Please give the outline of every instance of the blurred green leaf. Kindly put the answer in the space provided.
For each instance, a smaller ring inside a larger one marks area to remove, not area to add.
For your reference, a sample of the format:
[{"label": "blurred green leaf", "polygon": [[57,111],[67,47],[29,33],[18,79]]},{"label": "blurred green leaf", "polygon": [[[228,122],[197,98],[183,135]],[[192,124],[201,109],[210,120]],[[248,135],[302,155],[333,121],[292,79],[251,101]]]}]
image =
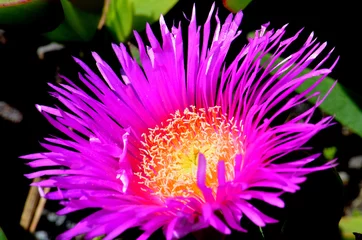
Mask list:
[{"label": "blurred green leaf", "polygon": [[[357,209],[353,209],[351,214],[353,218],[354,217],[358,217],[361,216],[362,218],[362,212],[361,212]],[[356,198],[355,201],[357,200]]]},{"label": "blurred green leaf", "polygon": [[223,3],[226,8],[230,11],[235,13],[241,10],[244,10],[247,6],[252,0],[223,0]]},{"label": "blurred green leaf", "polygon": [[92,240],[101,240],[105,237],[104,236],[100,236],[100,237],[93,238]]},{"label": "blurred green leaf", "polygon": [[0,240],[7,240],[7,239],[4,233],[0,227]]},{"label": "blurred green leaf", "polygon": [[139,49],[134,45],[130,42],[128,42],[128,46],[130,50],[132,57],[136,60],[139,65],[141,65],[140,58]]},{"label": "blurred green leaf", "polygon": [[339,225],[342,231],[343,236],[349,238],[351,237],[353,240],[353,232],[362,232],[362,216],[357,216],[353,217],[348,216],[344,217],[343,217],[340,222]]},{"label": "blurred green leaf", "polygon": [[80,41],[90,41],[94,36],[97,30],[98,23],[100,19],[101,15],[101,9],[99,13],[94,13],[88,12],[81,10],[73,5],[69,0],[60,0],[64,11],[65,18],[63,23],[59,27],[52,31],[45,34],[46,37],[53,41],[61,42]]},{"label": "blurred green leaf", "polygon": [[[339,83],[337,83],[334,88],[329,95],[325,100],[319,107],[323,111],[328,114],[333,116],[334,114],[336,120],[353,131],[355,133],[362,137],[362,111],[351,97],[349,94],[353,92]],[[334,84],[335,80],[327,76],[314,90],[313,92],[320,92],[321,96],[324,96]],[[304,91],[312,85],[314,84],[318,77],[313,77],[307,80],[296,90],[299,94]],[[272,56],[268,53],[263,59],[264,63]],[[306,74],[312,70],[307,68],[300,74]],[[308,99],[312,104],[316,103],[316,98]],[[274,63],[276,64],[280,63],[284,59],[280,58]]]},{"label": "blurred green leaf", "polygon": [[99,13],[101,12],[104,5],[105,0],[70,0],[71,3],[76,7],[84,11],[88,12]]},{"label": "blurred green leaf", "polygon": [[0,0],[0,27],[4,29],[12,29],[14,28],[24,30],[30,30],[34,32],[44,32],[52,30],[60,24],[64,17],[61,5],[59,0],[15,0],[11,1],[7,0]]},{"label": "blurred green leaf", "polygon": [[107,13],[105,25],[107,28],[118,42],[124,42],[128,38],[132,31],[133,13],[134,13],[133,4],[133,0],[110,0],[108,12]]},{"label": "blurred green leaf", "polygon": [[255,31],[251,31],[253,32],[249,32],[247,35],[248,40],[249,39],[253,39],[255,36]]},{"label": "blurred green leaf", "polygon": [[335,155],[337,151],[337,148],[335,146],[331,146],[333,147],[325,148],[323,150],[323,155],[327,160],[331,160],[335,158]]},{"label": "blurred green leaf", "polygon": [[144,30],[147,22],[151,24],[159,19],[160,15],[166,13],[176,4],[177,0],[106,0],[106,17],[105,24],[106,28],[110,31],[114,38],[119,42],[124,42],[128,39],[131,34],[133,29],[134,30],[140,31]]},{"label": "blurred green leaf", "polygon": [[140,31],[141,31],[146,28],[145,27],[146,22],[150,23],[150,24],[158,20],[161,14],[166,14],[177,2],[177,0],[133,0],[134,6],[134,10],[133,29]]}]

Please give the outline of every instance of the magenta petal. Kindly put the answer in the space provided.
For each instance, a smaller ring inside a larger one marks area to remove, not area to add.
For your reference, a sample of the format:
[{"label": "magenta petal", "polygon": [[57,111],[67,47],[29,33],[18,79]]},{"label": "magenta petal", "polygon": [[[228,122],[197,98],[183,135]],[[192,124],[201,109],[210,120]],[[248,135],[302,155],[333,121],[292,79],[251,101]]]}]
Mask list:
[{"label": "magenta petal", "polygon": [[214,214],[210,204],[205,204],[203,207],[203,212],[204,216],[211,226],[218,230],[219,231],[224,234],[230,234],[231,232],[231,230]]},{"label": "magenta petal", "polygon": [[237,205],[244,214],[253,222],[258,226],[260,227],[264,227],[265,225],[265,221],[264,223],[262,216],[258,213],[260,213],[256,208],[249,203],[245,201],[244,201],[240,203],[237,203]]},{"label": "magenta petal", "polygon": [[253,198],[259,199],[268,203],[271,205],[273,205],[282,208],[286,205],[285,204],[280,198],[277,198],[282,194],[278,193],[270,193],[257,191],[249,190],[245,192],[248,194]]},{"label": "magenta petal", "polygon": [[225,163],[224,161],[219,161],[217,166],[218,182],[219,186],[220,186],[224,185],[226,180],[225,177],[226,176]]},{"label": "magenta petal", "polygon": [[222,205],[221,210],[224,216],[226,221],[231,228],[232,226],[232,228],[242,232],[245,232],[248,231],[240,226],[240,222],[241,218],[238,218],[234,216],[235,212],[234,214],[227,206],[223,206]]},{"label": "magenta petal", "polygon": [[210,189],[205,185],[206,179],[206,160],[204,155],[200,153],[198,156],[198,160],[197,179],[197,184],[199,188],[202,192],[206,201],[209,202],[213,202],[214,200],[211,189]]},{"label": "magenta petal", "polygon": [[165,235],[167,240],[172,240],[174,233],[174,229],[178,219],[176,218],[174,218],[167,226]]}]

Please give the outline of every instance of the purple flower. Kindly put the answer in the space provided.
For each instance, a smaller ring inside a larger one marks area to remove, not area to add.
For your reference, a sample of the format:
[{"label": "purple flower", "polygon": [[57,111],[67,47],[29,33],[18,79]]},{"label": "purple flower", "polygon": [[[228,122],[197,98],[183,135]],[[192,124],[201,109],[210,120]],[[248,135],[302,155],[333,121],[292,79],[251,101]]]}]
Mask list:
[{"label": "purple flower", "polygon": [[[222,25],[215,15],[217,25],[214,35],[210,37],[210,23],[214,10],[213,6],[200,36],[194,8],[188,30],[187,51],[185,56],[181,30],[180,26],[167,27],[163,18],[160,18],[162,45],[155,37],[148,24],[146,29],[150,47],[145,47],[139,35],[135,32],[140,54],[141,67],[128,53],[124,45],[112,45],[122,67],[121,79],[97,54],[93,53],[101,78],[77,58],[76,60],[86,73],[78,78],[92,91],[92,96],[64,77],[68,83],[50,87],[56,90],[53,94],[68,110],[37,105],[39,110],[55,127],[69,137],[65,139],[58,137],[46,138],[42,146],[49,151],[25,156],[31,167],[50,167],[27,175],[28,179],[49,175],[48,179],[32,184],[39,187],[51,187],[56,189],[44,196],[48,199],[60,200],[64,207],[58,214],[65,214],[87,208],[96,208],[96,212],[79,222],[75,227],[60,235],[57,239],[68,239],[83,233],[87,239],[105,235],[105,240],[114,238],[129,228],[138,227],[145,232],[138,239],[146,239],[157,229],[162,228],[167,239],[180,238],[191,232],[211,226],[224,234],[230,234],[231,230],[246,231],[240,224],[241,217],[246,217],[260,227],[277,222],[251,204],[250,200],[257,199],[283,209],[284,203],[279,197],[285,192],[296,192],[308,173],[335,167],[335,160],[318,167],[304,167],[317,158],[317,154],[285,163],[276,162],[282,157],[294,151],[304,149],[303,145],[316,133],[330,125],[332,117],[326,117],[316,123],[310,122],[310,117],[324,99],[319,99],[315,106],[279,125],[274,122],[279,115],[319,94],[311,92],[331,71],[336,62],[328,69],[320,67],[330,53],[309,73],[302,72],[325,48],[326,44],[316,43],[312,33],[301,48],[277,65],[277,59],[298,36],[299,32],[289,39],[281,40],[285,32],[285,26],[277,31],[266,31],[267,24],[262,27],[229,65],[225,65],[225,59],[232,41],[241,33],[238,29],[243,13],[230,14]],[[294,90],[311,77],[317,77],[315,84],[300,94],[293,95]],[[265,63],[261,63],[262,58],[273,50],[273,56]]]}]

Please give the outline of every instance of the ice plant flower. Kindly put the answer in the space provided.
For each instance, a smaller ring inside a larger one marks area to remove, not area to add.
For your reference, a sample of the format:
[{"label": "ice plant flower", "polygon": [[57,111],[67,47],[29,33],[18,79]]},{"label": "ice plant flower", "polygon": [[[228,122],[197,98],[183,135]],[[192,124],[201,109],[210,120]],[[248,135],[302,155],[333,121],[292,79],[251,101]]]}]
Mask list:
[{"label": "ice plant flower", "polygon": [[[162,45],[155,37],[148,24],[146,30],[150,46],[146,47],[136,31],[135,36],[139,48],[141,67],[129,54],[124,44],[112,45],[121,65],[121,73],[113,70],[97,54],[93,53],[101,77],[80,61],[76,59],[85,72],[78,77],[88,87],[86,92],[65,77],[67,84],[50,85],[55,90],[53,94],[68,110],[56,107],[36,106],[52,124],[68,137],[50,137],[41,145],[49,151],[25,156],[31,167],[43,169],[26,176],[32,178],[48,176],[45,180],[32,184],[40,188],[50,187],[56,190],[44,195],[47,199],[60,200],[64,207],[58,214],[65,214],[82,209],[95,208],[95,213],[80,221],[75,227],[60,235],[57,239],[68,239],[84,233],[87,240],[102,235],[105,240],[114,238],[129,228],[137,227],[144,231],[138,239],[146,239],[156,230],[162,228],[166,239],[178,239],[190,233],[210,226],[224,234],[230,234],[232,230],[247,231],[240,224],[241,218],[246,217],[258,226],[278,222],[251,204],[250,200],[257,199],[283,209],[284,203],[280,197],[282,193],[296,191],[309,173],[330,168],[336,165],[334,161],[315,167],[305,166],[317,158],[318,154],[288,162],[276,161],[294,151],[304,149],[304,144],[320,130],[330,125],[332,117],[326,117],[313,124],[310,119],[316,107],[320,105],[324,97],[318,98],[315,106],[279,125],[275,120],[278,116],[310,98],[319,96],[312,91],[330,72],[336,62],[329,68],[321,68],[321,64],[330,56],[330,52],[324,55],[309,74],[301,72],[325,49],[326,44],[317,43],[311,33],[302,48],[278,64],[277,59],[297,37],[299,33],[289,39],[281,40],[285,32],[285,26],[277,31],[268,30],[265,24],[228,65],[224,61],[231,43],[241,33],[238,29],[243,13],[230,14],[222,25],[216,15],[216,29],[211,37],[210,23],[213,19],[214,5],[201,32],[196,22],[195,8],[192,13],[188,30],[187,46],[184,46],[180,25],[168,28],[162,16],[160,20]],[[317,77],[314,85],[296,96],[293,91],[310,77]],[[274,53],[265,64],[261,60],[269,51]]]}]

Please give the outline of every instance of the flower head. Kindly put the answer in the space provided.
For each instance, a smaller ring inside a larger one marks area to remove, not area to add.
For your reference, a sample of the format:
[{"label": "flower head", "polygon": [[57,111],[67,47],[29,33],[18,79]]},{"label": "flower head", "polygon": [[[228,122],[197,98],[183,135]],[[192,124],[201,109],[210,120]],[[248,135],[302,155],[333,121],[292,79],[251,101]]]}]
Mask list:
[{"label": "flower head", "polygon": [[[267,31],[267,24],[260,29],[229,65],[224,62],[231,42],[241,33],[238,29],[243,13],[230,14],[222,25],[215,15],[217,25],[214,34],[210,37],[210,24],[214,10],[213,6],[201,32],[197,26],[194,8],[188,30],[188,45],[184,46],[180,26],[169,29],[161,16],[162,45],[155,37],[148,24],[146,30],[151,47],[146,47],[136,31],[135,35],[139,49],[141,66],[129,55],[124,44],[112,45],[122,67],[121,78],[95,52],[93,55],[102,78],[79,60],[75,59],[86,72],[78,76],[95,97],[91,96],[66,78],[68,84],[50,85],[55,91],[54,96],[68,109],[36,106],[52,124],[69,137],[65,139],[56,137],[46,138],[47,143],[42,144],[49,151],[25,156],[31,167],[52,167],[26,175],[30,178],[49,176],[48,179],[32,184],[39,187],[52,187],[57,189],[45,195],[47,199],[61,200],[64,207],[58,214],[65,214],[85,208],[97,208],[96,212],[78,223],[75,227],[60,235],[57,239],[69,239],[80,234],[86,234],[87,240],[105,234],[105,240],[114,238],[129,228],[138,227],[145,232],[138,239],[146,239],[157,229],[162,228],[167,239],[179,238],[191,232],[211,226],[224,234],[229,234],[231,230],[246,231],[240,224],[241,217],[246,217],[259,226],[277,222],[251,204],[249,200],[256,199],[281,208],[285,206],[279,195],[285,192],[296,192],[308,173],[334,167],[334,160],[318,167],[304,166],[317,158],[318,154],[285,163],[276,162],[282,157],[294,151],[303,149],[303,145],[316,133],[330,124],[331,117],[326,117],[316,123],[309,122],[313,112],[323,99],[319,99],[315,106],[279,125],[274,123],[277,117],[311,97],[316,97],[318,93],[309,94],[327,75],[335,65],[327,69],[320,67],[330,53],[308,74],[302,72],[325,48],[326,44],[316,43],[312,33],[302,48],[280,63],[276,60],[297,37],[299,33],[281,42],[286,26],[276,31]],[[318,77],[314,85],[301,93],[290,97],[296,88],[310,77]],[[262,58],[273,50],[273,56],[263,64]]]}]

